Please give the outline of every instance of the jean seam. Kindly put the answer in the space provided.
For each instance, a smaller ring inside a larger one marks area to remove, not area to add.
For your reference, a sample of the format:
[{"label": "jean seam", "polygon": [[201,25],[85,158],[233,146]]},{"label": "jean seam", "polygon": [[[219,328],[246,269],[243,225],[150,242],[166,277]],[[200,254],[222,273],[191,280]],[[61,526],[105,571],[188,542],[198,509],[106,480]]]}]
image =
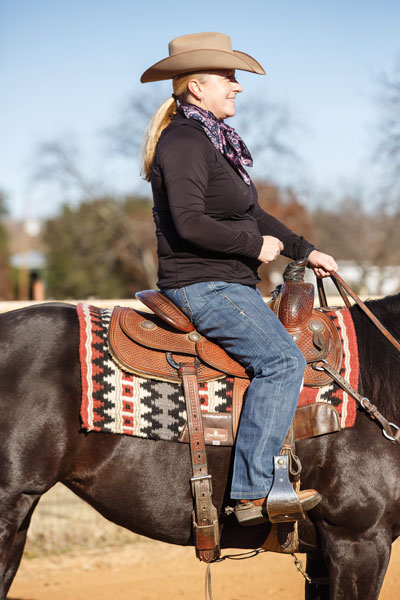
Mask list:
[{"label": "jean seam", "polygon": [[193,312],[189,303],[189,302],[185,288],[186,287],[182,287],[181,289],[182,293],[183,301],[184,299],[184,304],[189,314],[188,315],[190,320],[193,321]]},{"label": "jean seam", "polygon": [[214,293],[223,297],[239,312],[239,314],[246,316],[249,318],[247,314],[244,312],[242,308],[241,308],[224,293],[216,289],[214,282],[210,282],[213,288]]}]

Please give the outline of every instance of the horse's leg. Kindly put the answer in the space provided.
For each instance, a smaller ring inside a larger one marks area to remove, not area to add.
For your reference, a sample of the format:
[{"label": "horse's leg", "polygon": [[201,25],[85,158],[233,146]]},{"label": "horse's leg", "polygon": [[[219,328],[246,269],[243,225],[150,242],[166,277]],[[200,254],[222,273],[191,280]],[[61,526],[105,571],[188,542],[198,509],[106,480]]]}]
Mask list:
[{"label": "horse's leg", "polygon": [[7,564],[5,570],[4,581],[4,585],[6,592],[10,587],[20,564],[27,536],[29,526],[33,512],[40,498],[35,498],[33,502],[32,506],[17,533],[9,555]]},{"label": "horse's leg", "polygon": [[329,583],[329,572],[325,563],[322,557],[317,557],[308,553],[307,558],[306,571],[311,580],[311,583],[306,582],[305,587],[305,600],[330,600]]},{"label": "horse's leg", "polygon": [[330,600],[377,600],[381,589],[391,554],[391,538],[382,527],[377,526],[370,529],[357,539],[344,537],[342,531],[328,531],[333,528],[325,524],[323,528],[326,532],[325,539],[325,558],[329,569],[330,591]]},{"label": "horse's leg", "polygon": [[2,574],[0,581],[0,599],[4,600],[18,568],[20,563],[25,543],[30,520],[34,509],[39,500],[40,496],[27,494],[21,494],[17,497],[10,497],[0,503],[0,523],[0,571]]}]

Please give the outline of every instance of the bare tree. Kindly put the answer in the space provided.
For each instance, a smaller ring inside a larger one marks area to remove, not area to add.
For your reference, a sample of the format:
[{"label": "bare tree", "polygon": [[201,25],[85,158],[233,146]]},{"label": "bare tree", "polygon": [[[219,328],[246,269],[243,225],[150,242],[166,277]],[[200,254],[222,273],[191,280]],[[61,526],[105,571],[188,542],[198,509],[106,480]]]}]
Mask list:
[{"label": "bare tree", "polygon": [[171,94],[166,85],[161,85],[154,89],[151,87],[145,87],[141,89],[141,93],[130,97],[115,123],[104,129],[103,133],[109,143],[111,152],[120,154],[129,159],[134,158],[136,159],[139,153],[146,128],[151,118],[161,104]]},{"label": "bare tree", "polygon": [[89,199],[93,199],[99,195],[100,191],[88,178],[83,172],[79,166],[80,159],[77,144],[70,139],[65,139],[62,141],[58,139],[53,139],[41,143],[36,150],[36,155],[35,168],[33,174],[33,180],[37,182],[52,181],[58,184],[62,190],[74,187],[78,190],[81,197]]},{"label": "bare tree", "polygon": [[383,279],[378,285],[378,293],[382,290],[385,267],[400,264],[400,247],[398,241],[398,233],[400,226],[400,210],[388,202],[382,202],[376,205],[374,209],[369,211],[365,209],[366,204],[361,197],[348,195],[337,201],[331,203],[331,207],[319,207],[312,212],[312,220],[314,233],[313,241],[317,247],[324,251],[332,254],[339,260],[353,261],[358,266],[359,274],[358,282],[352,282],[359,290],[366,289],[366,281],[372,267],[377,267]]},{"label": "bare tree", "polygon": [[381,92],[379,100],[380,110],[380,116],[378,142],[374,155],[384,168],[385,186],[386,194],[390,191],[395,196],[398,202],[400,190],[400,59],[392,75],[385,74],[381,76],[380,83]]}]

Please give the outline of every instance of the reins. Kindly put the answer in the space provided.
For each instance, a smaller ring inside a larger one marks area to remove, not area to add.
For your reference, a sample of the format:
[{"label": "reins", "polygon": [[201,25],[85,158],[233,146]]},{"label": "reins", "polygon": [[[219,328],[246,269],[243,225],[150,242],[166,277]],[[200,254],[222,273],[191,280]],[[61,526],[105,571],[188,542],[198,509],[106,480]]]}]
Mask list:
[{"label": "reins", "polygon": [[[363,397],[334,369],[324,360],[320,360],[315,362],[312,366],[315,370],[324,371],[329,374],[336,383],[344,390],[355,399],[356,403],[364,410],[371,419],[376,421],[382,429],[382,433],[386,438],[394,443],[400,444],[400,427],[389,421],[379,412],[378,408],[365,397]],[[341,296],[346,306],[350,309],[351,305],[346,293],[350,295],[356,303],[394,347],[400,352],[400,344],[344,280],[336,272],[331,272],[330,276]],[[320,303],[322,309],[329,309],[327,301],[322,278],[317,278],[317,285]]]},{"label": "reins", "polygon": [[[349,294],[361,309],[370,319],[379,330],[392,344],[400,353],[400,344],[358,296],[342,278],[336,273],[332,271],[330,275],[331,278],[339,292],[346,306],[350,308],[351,304],[345,293]],[[321,278],[317,278],[317,286],[321,308],[328,308],[325,292],[323,285],[323,281]]]}]

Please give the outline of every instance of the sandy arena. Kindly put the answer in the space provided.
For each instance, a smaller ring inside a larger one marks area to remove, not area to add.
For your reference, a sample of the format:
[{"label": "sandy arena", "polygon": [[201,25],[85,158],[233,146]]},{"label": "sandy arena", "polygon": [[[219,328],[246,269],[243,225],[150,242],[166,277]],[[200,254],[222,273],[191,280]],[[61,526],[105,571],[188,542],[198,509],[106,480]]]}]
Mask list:
[{"label": "sandy arena", "polygon": [[[178,600],[204,599],[204,575],[206,567],[195,559],[193,549],[177,547],[143,539],[118,549],[107,549],[64,554],[58,557],[28,559],[24,561],[9,594],[9,600]],[[228,561],[212,566],[212,588],[214,600],[246,600],[275,598],[281,600],[303,600],[303,578],[296,569],[290,556],[264,554],[245,561]],[[400,571],[400,542],[394,545],[390,566],[380,598],[382,600],[395,600],[399,599]]]}]

